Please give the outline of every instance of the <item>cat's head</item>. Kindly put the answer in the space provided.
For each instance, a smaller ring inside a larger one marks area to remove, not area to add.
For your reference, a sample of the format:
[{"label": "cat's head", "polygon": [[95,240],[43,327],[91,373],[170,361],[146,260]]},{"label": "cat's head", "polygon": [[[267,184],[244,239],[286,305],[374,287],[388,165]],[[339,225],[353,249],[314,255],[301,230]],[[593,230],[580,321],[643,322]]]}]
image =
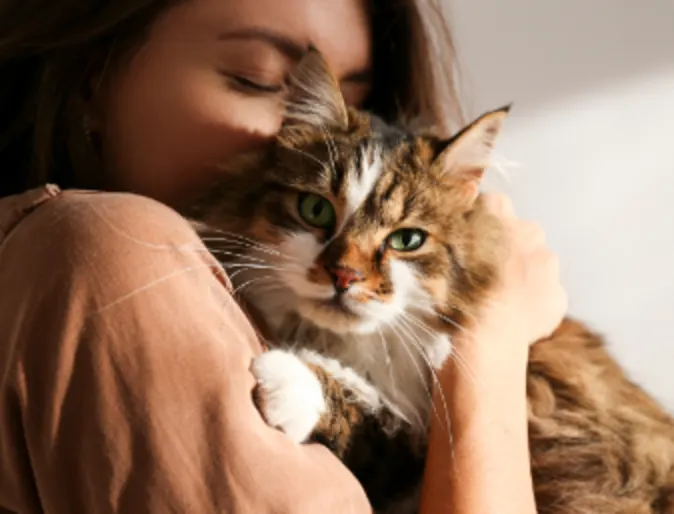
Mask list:
[{"label": "cat's head", "polygon": [[494,226],[489,217],[480,215],[478,187],[508,108],[488,112],[449,140],[416,133],[389,125],[363,112],[346,107],[337,82],[319,53],[311,50],[298,66],[289,83],[286,116],[274,146],[240,160],[204,203],[203,219],[212,229],[211,247],[223,261],[234,282],[249,300],[278,322],[291,314],[338,333],[375,333],[388,325],[415,323],[409,317],[441,311],[448,319],[465,314],[494,278]]}]

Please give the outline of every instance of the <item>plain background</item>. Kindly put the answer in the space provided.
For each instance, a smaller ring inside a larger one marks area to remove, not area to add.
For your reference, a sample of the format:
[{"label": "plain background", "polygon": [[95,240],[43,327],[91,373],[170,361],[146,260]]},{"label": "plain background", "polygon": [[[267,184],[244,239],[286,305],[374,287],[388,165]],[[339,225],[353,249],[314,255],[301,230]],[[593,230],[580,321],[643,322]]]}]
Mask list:
[{"label": "plain background", "polygon": [[497,160],[505,165],[508,181],[492,171],[486,186],[510,193],[519,215],[539,221],[547,231],[550,245],[560,256],[564,281],[570,295],[571,313],[605,334],[612,350],[634,378],[674,411],[674,0],[452,0],[453,22],[463,81],[463,96],[469,117],[514,101],[514,105],[497,148]]}]

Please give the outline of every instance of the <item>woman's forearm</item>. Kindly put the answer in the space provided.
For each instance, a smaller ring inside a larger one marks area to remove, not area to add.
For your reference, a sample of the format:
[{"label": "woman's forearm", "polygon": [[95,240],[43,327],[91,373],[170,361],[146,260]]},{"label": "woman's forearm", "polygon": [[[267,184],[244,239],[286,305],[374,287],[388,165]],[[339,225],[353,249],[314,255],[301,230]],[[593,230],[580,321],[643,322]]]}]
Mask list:
[{"label": "woman's forearm", "polygon": [[[538,225],[516,218],[509,198],[496,194],[488,194],[481,197],[482,205],[498,218],[508,241],[499,275],[500,279],[477,313],[471,337],[463,336],[454,340],[454,358],[439,373],[441,388],[445,394],[452,423],[448,434],[441,417],[434,417],[431,424],[427,466],[423,488],[420,514],[536,514],[530,466],[527,419],[526,378],[529,344],[546,336],[557,326],[567,311],[568,300],[560,279],[558,260],[546,245],[544,232]],[[437,389],[435,395],[436,408],[442,415],[443,409]]]},{"label": "woman's forearm", "polygon": [[[530,514],[536,514],[531,477],[526,416],[526,378],[524,369],[500,368],[494,364],[494,359],[481,359],[484,350],[474,352],[476,344],[486,345],[491,342],[480,337],[480,340],[464,341],[457,346],[458,358],[454,358],[439,375],[451,423],[449,433],[446,427],[442,397],[439,391],[435,391],[436,412],[431,423],[430,440],[420,514]],[[520,362],[527,362],[524,356]]]}]

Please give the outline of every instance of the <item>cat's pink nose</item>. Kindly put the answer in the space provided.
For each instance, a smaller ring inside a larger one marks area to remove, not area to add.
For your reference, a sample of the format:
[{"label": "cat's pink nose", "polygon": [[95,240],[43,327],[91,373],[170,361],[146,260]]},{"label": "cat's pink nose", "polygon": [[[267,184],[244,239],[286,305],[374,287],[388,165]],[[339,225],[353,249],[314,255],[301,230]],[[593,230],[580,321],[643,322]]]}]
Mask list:
[{"label": "cat's pink nose", "polygon": [[332,277],[335,288],[338,292],[343,292],[347,290],[355,283],[363,280],[363,275],[358,271],[348,267],[336,266],[326,268]]}]

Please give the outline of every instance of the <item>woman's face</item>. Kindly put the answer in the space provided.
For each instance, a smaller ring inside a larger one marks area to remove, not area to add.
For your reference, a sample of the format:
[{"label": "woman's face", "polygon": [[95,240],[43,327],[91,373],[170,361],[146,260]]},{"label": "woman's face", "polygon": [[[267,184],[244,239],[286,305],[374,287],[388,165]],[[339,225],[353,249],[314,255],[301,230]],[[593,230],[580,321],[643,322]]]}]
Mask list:
[{"label": "woman's face", "polygon": [[256,147],[278,131],[280,121],[283,80],[311,42],[322,52],[341,83],[346,100],[353,105],[361,104],[368,92],[371,48],[368,16],[364,0],[189,0],[168,10],[153,26],[146,41],[130,62],[112,78],[93,104],[93,129],[101,135],[109,187],[148,195],[176,207],[186,202],[210,183],[215,165],[237,153]]}]

